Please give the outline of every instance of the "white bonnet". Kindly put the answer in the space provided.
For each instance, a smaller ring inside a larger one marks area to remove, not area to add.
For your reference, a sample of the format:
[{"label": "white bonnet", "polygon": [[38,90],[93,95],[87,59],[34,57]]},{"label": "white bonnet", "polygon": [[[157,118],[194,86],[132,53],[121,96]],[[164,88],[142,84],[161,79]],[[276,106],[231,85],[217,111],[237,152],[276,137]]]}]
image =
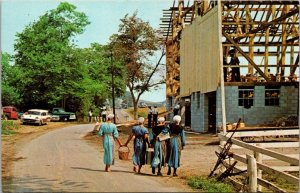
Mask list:
[{"label": "white bonnet", "polygon": [[159,117],[158,120],[158,122],[164,122],[165,120],[165,118],[163,117]]},{"label": "white bonnet", "polygon": [[110,119],[114,118],[114,114],[110,114],[106,117]]},{"label": "white bonnet", "polygon": [[181,116],[177,115],[173,117],[173,121],[179,123],[181,120]]},{"label": "white bonnet", "polygon": [[138,119],[138,123],[143,123],[145,119],[143,118],[145,117],[139,117]]}]

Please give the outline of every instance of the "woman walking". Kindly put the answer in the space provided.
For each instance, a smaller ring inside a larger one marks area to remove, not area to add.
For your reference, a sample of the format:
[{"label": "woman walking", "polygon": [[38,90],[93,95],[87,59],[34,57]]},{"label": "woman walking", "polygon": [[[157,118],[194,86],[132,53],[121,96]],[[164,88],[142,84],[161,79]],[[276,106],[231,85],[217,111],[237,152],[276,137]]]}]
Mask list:
[{"label": "woman walking", "polygon": [[179,115],[175,115],[173,119],[174,122],[170,125],[170,141],[169,148],[170,154],[168,162],[168,170],[167,175],[170,175],[171,173],[171,167],[174,168],[173,176],[177,176],[176,170],[180,165],[180,161],[181,151],[183,148],[185,144],[185,135],[183,127],[180,124],[181,118]]},{"label": "woman walking", "polygon": [[123,145],[127,146],[127,145],[132,138],[134,137],[134,153],[132,157],[134,168],[133,166],[133,171],[136,172],[140,173],[142,166],[145,165],[146,146],[146,142],[147,143],[149,147],[148,136],[148,129],[143,126],[144,120],[143,116],[138,119],[138,125],[133,127],[132,130],[132,132],[128,138],[127,142]]},{"label": "woman walking", "polygon": [[117,141],[120,147],[121,145],[121,143],[119,139],[118,138],[118,131],[115,124],[111,122],[113,121],[114,116],[113,114],[109,114],[107,118],[107,122],[106,122],[101,125],[99,130],[98,135],[103,137],[104,159],[103,157],[103,160],[105,165],[105,170],[106,172],[110,172],[111,171],[110,166],[113,165],[114,165],[114,144],[115,146],[114,140],[118,140]]},{"label": "woman walking", "polygon": [[149,140],[150,138],[151,147],[154,147],[154,157],[151,164],[152,169],[152,173],[155,174],[155,168],[158,168],[157,176],[162,176],[161,170],[162,166],[165,166],[168,160],[168,149],[167,151],[168,143],[168,134],[169,134],[167,126],[165,125],[165,121],[164,117],[160,117],[158,120],[158,125],[154,126],[151,133],[150,132]]}]

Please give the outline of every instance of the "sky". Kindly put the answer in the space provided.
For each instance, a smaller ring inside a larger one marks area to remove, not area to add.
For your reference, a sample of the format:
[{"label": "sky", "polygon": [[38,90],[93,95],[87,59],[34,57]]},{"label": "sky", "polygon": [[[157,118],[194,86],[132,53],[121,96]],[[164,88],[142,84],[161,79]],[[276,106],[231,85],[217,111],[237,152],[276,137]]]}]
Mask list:
[{"label": "sky", "polygon": [[[158,29],[159,27],[160,19],[163,13],[162,10],[171,7],[174,0],[64,0],[67,2],[71,3],[77,7],[77,11],[84,12],[88,17],[91,24],[87,26],[83,34],[78,35],[75,39],[77,40],[77,45],[82,48],[89,47],[91,43],[98,42],[96,43],[104,44],[108,43],[109,37],[113,34],[118,32],[118,27],[120,23],[120,19],[124,17],[127,14],[131,15],[136,11],[138,11],[138,17],[149,22],[152,27]],[[25,27],[26,26],[35,21],[48,10],[55,9],[61,1],[55,0],[1,0],[1,48],[3,52],[8,52],[10,55],[14,53],[13,45],[15,40],[15,36],[17,32],[22,32]],[[141,99],[156,102],[160,102],[165,100],[166,96],[165,86],[160,86],[162,87],[158,90],[142,94]],[[155,61],[158,56],[153,59],[154,64],[157,61]]]}]

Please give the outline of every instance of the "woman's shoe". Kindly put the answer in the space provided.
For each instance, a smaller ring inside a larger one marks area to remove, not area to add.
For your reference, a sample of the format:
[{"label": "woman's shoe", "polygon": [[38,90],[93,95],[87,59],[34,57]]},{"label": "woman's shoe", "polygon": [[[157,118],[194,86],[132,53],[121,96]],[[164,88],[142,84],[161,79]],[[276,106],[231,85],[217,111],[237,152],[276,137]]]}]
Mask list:
[{"label": "woman's shoe", "polygon": [[159,172],[158,171],[157,176],[162,176],[162,174],[163,173]]},{"label": "woman's shoe", "polygon": [[152,167],[152,174],[155,174],[155,169],[156,168]]},{"label": "woman's shoe", "polygon": [[135,173],[136,171],[136,167],[134,165],[133,170]]},{"label": "woman's shoe", "polygon": [[174,177],[179,176],[175,173],[173,173],[173,176],[176,176]]},{"label": "woman's shoe", "polygon": [[169,168],[167,174],[168,175],[172,174],[171,173],[171,168]]}]

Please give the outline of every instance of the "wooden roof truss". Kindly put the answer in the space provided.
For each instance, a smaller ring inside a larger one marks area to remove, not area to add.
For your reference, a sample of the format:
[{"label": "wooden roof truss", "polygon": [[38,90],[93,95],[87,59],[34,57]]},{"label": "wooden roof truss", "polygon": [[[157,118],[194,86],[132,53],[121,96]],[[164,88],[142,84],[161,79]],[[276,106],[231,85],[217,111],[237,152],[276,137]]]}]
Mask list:
[{"label": "wooden roof truss", "polygon": [[[243,58],[239,68],[248,68],[247,74],[251,76],[257,74],[267,82],[274,81],[269,79],[268,69],[272,69],[272,72],[279,76],[276,80],[281,82],[290,81],[294,75],[298,66],[299,60],[299,2],[293,0],[279,1],[275,0],[271,1],[222,1],[222,15],[223,53],[226,58],[230,49],[237,49],[239,58]],[[167,76],[173,80],[175,76],[179,76],[179,45],[181,32],[185,25],[191,24],[195,17],[204,15],[217,5],[217,1],[209,1],[205,0],[191,1],[178,0],[177,5],[174,0],[173,6],[166,10],[163,10],[163,17],[160,25],[162,34],[166,41],[166,46],[172,56],[175,60],[167,62]],[[174,68],[174,61],[177,61],[177,67]],[[173,74],[171,78],[170,73]]]}]

